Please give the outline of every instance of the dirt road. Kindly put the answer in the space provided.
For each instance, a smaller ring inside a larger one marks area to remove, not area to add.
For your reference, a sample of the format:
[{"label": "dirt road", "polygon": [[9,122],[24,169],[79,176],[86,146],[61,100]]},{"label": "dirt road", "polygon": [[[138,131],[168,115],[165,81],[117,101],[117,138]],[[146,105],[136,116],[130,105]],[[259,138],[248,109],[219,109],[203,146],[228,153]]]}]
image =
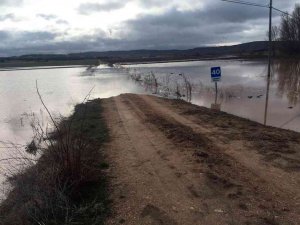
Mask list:
[{"label": "dirt road", "polygon": [[210,225],[256,225],[260,224],[273,225],[300,225],[300,134],[271,127],[266,128],[259,124],[224,113],[216,112],[181,101],[164,99],[151,96],[127,94],[103,100],[104,113],[110,130],[111,140],[106,147],[107,157],[110,163],[111,186],[113,205],[113,214],[106,224],[159,225],[193,225],[197,224]]}]

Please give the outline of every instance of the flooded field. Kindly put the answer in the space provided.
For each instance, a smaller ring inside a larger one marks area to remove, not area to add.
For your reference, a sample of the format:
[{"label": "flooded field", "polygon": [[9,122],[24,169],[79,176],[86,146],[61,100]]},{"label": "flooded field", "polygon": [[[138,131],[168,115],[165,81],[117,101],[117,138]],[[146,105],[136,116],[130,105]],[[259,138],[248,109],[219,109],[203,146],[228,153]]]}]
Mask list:
[{"label": "flooded field", "polygon": [[[0,73],[0,168],[0,183],[3,182],[8,168],[14,168],[13,162],[4,159],[15,157],[24,151],[24,146],[31,141],[33,134],[30,124],[34,119],[38,119],[45,128],[49,124],[49,120],[36,92],[36,80],[40,92],[47,106],[56,118],[69,115],[74,105],[82,101],[92,89],[90,98],[104,98],[118,95],[122,93],[156,93],[162,96],[175,97],[177,85],[181,84],[184,76],[191,85],[191,102],[203,106],[210,107],[215,101],[215,87],[210,78],[210,66],[222,66],[222,80],[218,83],[219,89],[217,101],[223,111],[263,123],[264,114],[267,66],[265,61],[197,61],[193,62],[182,62],[151,64],[130,65],[119,68],[100,67],[88,71],[84,68],[60,68],[48,70],[2,71]],[[300,88],[300,62],[278,62],[273,67],[274,74],[271,81],[268,120],[269,125],[300,131],[300,108],[299,104]],[[157,84],[157,91],[145,84],[145,78],[151,83],[155,77]],[[188,96],[182,94],[182,100]],[[137,80],[131,80],[134,75]]]},{"label": "flooded field", "polygon": [[[194,62],[179,62],[171,63],[149,64],[131,65],[127,66],[130,70],[132,74],[141,74],[142,77],[152,72],[155,76],[158,82],[158,91],[163,95],[164,90],[159,88],[160,85],[164,87],[167,79],[168,86],[173,86],[173,92],[176,92],[176,85],[182,83],[182,75],[186,76],[191,84],[192,99],[192,103],[203,106],[208,107],[215,103],[215,84],[211,82],[210,73],[210,68],[216,66],[221,66],[222,72],[222,79],[218,84],[218,95],[217,102],[220,106],[221,110],[236,115],[252,120],[263,123],[264,119],[267,79],[267,62],[261,61],[198,61]],[[300,62],[290,61],[285,61],[281,62],[275,62],[272,68],[273,74],[270,83],[270,94],[268,111],[267,124],[274,126],[297,131],[300,131],[300,108],[299,104],[300,90]],[[182,90],[183,94],[185,94],[185,90]]]},{"label": "flooded field", "polygon": [[[3,159],[18,157],[23,155],[25,144],[30,143],[33,136],[33,132],[30,123],[38,119],[45,128],[49,123],[49,119],[40,101],[36,91],[36,81],[38,81],[38,87],[45,103],[56,118],[69,115],[73,109],[74,105],[83,101],[87,94],[92,90],[90,98],[104,98],[118,95],[122,93],[140,93],[144,90],[136,86],[132,81],[128,80],[127,74],[111,68],[102,67],[95,73],[86,72],[86,68],[77,68],[41,70],[11,71],[4,71],[0,72],[0,169],[0,184],[4,179],[5,173],[9,172],[7,168],[14,168],[14,164],[12,160],[7,161]],[[1,189],[0,191],[0,200],[1,198]]]}]

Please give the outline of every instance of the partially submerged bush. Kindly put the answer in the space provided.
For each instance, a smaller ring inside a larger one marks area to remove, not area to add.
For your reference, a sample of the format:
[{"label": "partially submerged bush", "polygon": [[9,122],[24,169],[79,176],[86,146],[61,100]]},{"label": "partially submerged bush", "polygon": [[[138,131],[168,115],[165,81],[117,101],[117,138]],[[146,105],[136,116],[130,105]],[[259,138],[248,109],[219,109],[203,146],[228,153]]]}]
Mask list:
[{"label": "partially submerged bush", "polygon": [[[130,76],[131,79],[142,86],[143,86],[146,92],[150,92],[153,94],[158,94],[164,97],[175,97],[178,99],[184,99],[190,103],[192,99],[192,93],[193,85],[188,76],[182,73],[177,75],[173,73],[167,74],[163,77],[156,76],[156,74],[151,71],[150,73],[146,74],[141,73],[134,69],[133,72],[129,70],[126,71]],[[118,66],[119,69],[125,69],[122,67]]]},{"label": "partially submerged bush", "polygon": [[39,142],[34,140],[27,146],[26,151],[32,153],[42,155],[35,165],[9,178],[12,189],[8,197],[0,207],[0,224],[20,224],[24,225],[31,224],[102,224],[104,216],[107,212],[106,185],[106,181],[101,170],[101,166],[104,162],[100,149],[103,143],[107,138],[107,129],[101,116],[101,100],[97,99],[83,104],[77,105],[73,115],[67,119],[63,119],[60,123],[55,123],[56,130],[51,136],[47,131],[43,131],[41,127],[35,127],[36,134],[35,138],[42,141]]}]

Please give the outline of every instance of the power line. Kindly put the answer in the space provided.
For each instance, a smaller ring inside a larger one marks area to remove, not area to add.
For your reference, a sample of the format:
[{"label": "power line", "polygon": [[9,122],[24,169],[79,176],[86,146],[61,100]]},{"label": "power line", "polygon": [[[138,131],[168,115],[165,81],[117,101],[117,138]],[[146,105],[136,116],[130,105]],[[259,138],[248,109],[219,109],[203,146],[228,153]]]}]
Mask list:
[{"label": "power line", "polygon": [[274,10],[282,13],[286,15],[291,16],[290,14],[279,9],[274,7],[271,8],[274,9]]},{"label": "power line", "polygon": [[227,2],[240,4],[259,7],[265,8],[269,8],[269,7],[268,5],[264,5],[250,2],[235,0],[220,0],[226,2]]},{"label": "power line", "polygon": [[[270,8],[270,5],[264,5],[251,2],[244,1],[238,0],[221,0],[221,1],[233,3],[246,5],[250,6],[254,6],[264,8]],[[272,6],[272,10],[273,8],[274,10],[286,15],[291,16],[290,14],[281,10],[277,8]]]}]

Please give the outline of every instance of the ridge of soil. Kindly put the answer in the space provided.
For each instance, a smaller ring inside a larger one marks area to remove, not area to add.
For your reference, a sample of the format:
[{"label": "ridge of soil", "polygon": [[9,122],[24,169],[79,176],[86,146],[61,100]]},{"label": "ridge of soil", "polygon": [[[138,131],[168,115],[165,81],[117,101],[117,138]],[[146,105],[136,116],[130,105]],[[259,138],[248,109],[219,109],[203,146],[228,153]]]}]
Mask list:
[{"label": "ridge of soil", "polygon": [[267,126],[231,115],[190,104],[180,100],[171,100],[145,95],[125,94],[114,98],[104,99],[102,103],[106,122],[110,131],[111,140],[106,146],[106,152],[110,165],[112,198],[113,202],[113,215],[106,224],[155,224],[169,225],[178,224],[233,225],[237,224],[254,225],[295,225],[300,224],[300,133]]}]

